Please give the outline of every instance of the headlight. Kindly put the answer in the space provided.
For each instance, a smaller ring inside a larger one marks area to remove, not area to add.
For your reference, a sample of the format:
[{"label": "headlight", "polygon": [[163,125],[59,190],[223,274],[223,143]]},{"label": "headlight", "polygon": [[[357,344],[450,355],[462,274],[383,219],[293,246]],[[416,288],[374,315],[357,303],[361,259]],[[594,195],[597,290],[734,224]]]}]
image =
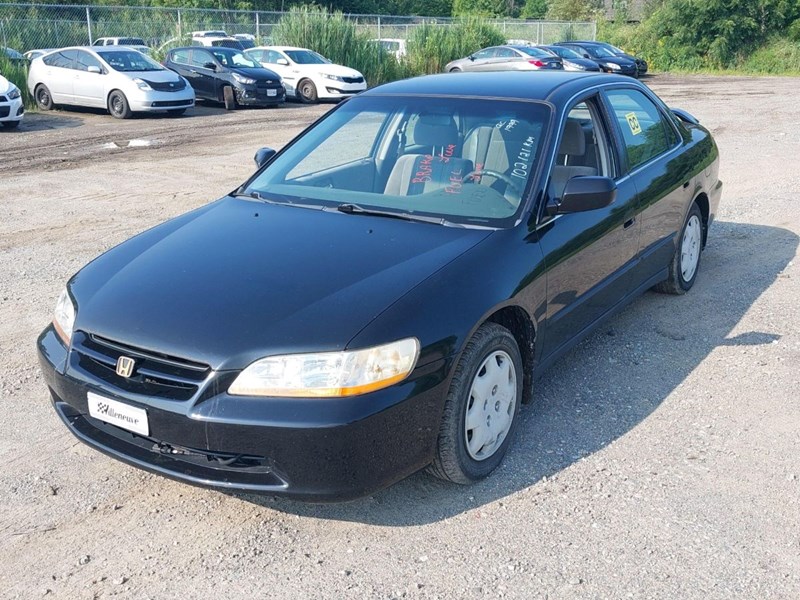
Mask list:
[{"label": "headlight", "polygon": [[138,78],[134,78],[133,81],[139,88],[140,89],[144,91],[152,91],[151,87],[147,82],[142,79]]},{"label": "headlight", "polygon": [[247,85],[252,85],[256,83],[255,79],[243,76],[237,73],[233,73],[233,78],[238,82]]},{"label": "headlight", "polygon": [[342,82],[344,81],[342,77],[335,75],[324,73],[320,73],[321,77],[331,80]]},{"label": "headlight", "polygon": [[55,309],[53,322],[56,332],[67,345],[69,345],[73,331],[75,316],[75,309],[66,287],[61,293],[58,299]]},{"label": "headlight", "polygon": [[12,86],[10,92],[8,93],[8,97],[13,100],[19,98],[21,94],[19,88],[15,87],[17,86]]},{"label": "headlight", "polygon": [[360,395],[390,386],[405,379],[415,366],[419,352],[419,341],[415,338],[408,338],[393,343],[366,349],[350,351],[287,355],[266,357],[251,364],[240,374],[229,388],[228,393],[234,395],[289,397],[342,397]]},{"label": "headlight", "polygon": [[621,68],[619,64],[613,63],[607,63],[608,67],[612,70],[620,70]]}]

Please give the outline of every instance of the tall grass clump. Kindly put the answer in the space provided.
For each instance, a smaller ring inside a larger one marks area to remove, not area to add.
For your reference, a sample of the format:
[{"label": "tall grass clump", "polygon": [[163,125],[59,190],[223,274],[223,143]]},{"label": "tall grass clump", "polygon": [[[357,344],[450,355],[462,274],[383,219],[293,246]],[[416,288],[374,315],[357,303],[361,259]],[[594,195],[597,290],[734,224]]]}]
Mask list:
[{"label": "tall grass clump", "polygon": [[417,75],[443,72],[446,64],[454,59],[462,58],[487,46],[499,45],[505,43],[505,36],[498,28],[488,23],[482,18],[473,16],[460,19],[452,24],[423,23],[413,29],[407,43],[407,60],[409,72]]},{"label": "tall grass clump", "polygon": [[740,69],[748,73],[761,74],[800,75],[800,42],[784,38],[775,38],[748,56],[746,60],[740,65]]},{"label": "tall grass clump", "polygon": [[10,61],[4,54],[0,58],[0,74],[11,82],[15,84],[20,90],[24,104],[26,109],[31,109],[35,108],[35,103],[27,88],[27,62]]},{"label": "tall grass clump", "polygon": [[370,41],[368,35],[358,31],[354,23],[346,19],[341,12],[329,12],[317,7],[302,6],[292,8],[280,21],[272,32],[274,43],[281,45],[290,45],[307,48],[315,51],[332,61],[360,71],[366,77],[369,87],[408,76],[405,67],[376,43]]}]

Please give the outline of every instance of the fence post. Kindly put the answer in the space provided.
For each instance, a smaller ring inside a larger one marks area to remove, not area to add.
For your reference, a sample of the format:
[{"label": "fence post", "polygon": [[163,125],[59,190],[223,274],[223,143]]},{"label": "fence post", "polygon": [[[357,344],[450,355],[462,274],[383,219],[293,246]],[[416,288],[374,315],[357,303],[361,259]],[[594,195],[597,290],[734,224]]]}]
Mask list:
[{"label": "fence post", "polygon": [[260,19],[258,11],[256,11],[255,16],[255,32],[256,40],[260,40]]},{"label": "fence post", "polygon": [[92,31],[90,14],[90,10],[89,6],[86,6],[85,8],[87,24],[88,35],[89,41],[88,40],[88,45],[92,46]]},{"label": "fence post", "polygon": [[181,11],[177,9],[177,29],[179,41],[182,37],[182,26]]},{"label": "fence post", "polygon": [[382,39],[381,30],[381,18],[379,15],[377,18],[377,37],[378,39]]}]

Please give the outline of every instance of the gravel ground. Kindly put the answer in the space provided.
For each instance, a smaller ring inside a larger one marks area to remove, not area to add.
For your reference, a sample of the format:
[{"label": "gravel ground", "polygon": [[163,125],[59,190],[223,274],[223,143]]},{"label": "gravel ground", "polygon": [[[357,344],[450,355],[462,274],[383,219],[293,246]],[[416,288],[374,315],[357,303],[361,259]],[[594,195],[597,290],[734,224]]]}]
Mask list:
[{"label": "gravel ground", "polygon": [[[230,191],[251,172],[253,150],[264,145],[280,146],[328,107],[288,107],[231,113],[203,107],[187,119],[139,118],[123,123],[94,111],[29,114],[19,132],[0,133],[0,455],[0,597],[5,598],[442,598],[800,598],[800,274],[797,267],[800,175],[794,163],[799,152],[796,78],[655,77],[646,80],[666,101],[694,113],[715,134],[722,156],[723,201],[695,289],[683,298],[648,293],[551,368],[536,387],[536,403],[523,407],[517,440],[501,469],[484,483],[466,488],[450,486],[419,474],[367,499],[341,505],[306,505],[275,498],[231,495],[189,487],[127,467],[76,442],[54,414],[36,365],[34,340],[51,316],[55,298],[66,279],[91,258],[133,234]],[[150,146],[126,147],[131,139],[150,141]]]}]

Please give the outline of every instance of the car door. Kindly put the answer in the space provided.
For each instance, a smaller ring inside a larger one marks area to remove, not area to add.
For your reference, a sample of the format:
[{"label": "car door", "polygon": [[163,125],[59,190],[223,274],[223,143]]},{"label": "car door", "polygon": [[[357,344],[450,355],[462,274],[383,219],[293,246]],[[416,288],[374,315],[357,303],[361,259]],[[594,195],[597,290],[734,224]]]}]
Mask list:
[{"label": "car door", "polygon": [[297,66],[283,53],[273,49],[264,51],[261,62],[265,66],[279,75],[283,82],[287,95],[296,95],[296,88],[299,78],[300,72]]},{"label": "car door", "polygon": [[493,66],[492,66],[496,59],[498,48],[493,47],[482,50],[472,55],[474,59],[463,64],[463,69],[466,71],[483,71],[492,70]]},{"label": "car door", "polygon": [[[217,62],[209,50],[198,48],[191,49],[190,60],[190,73],[193,75],[192,86],[200,97],[213,100],[218,100],[222,97],[218,92]],[[209,67],[214,64],[214,69]]]},{"label": "car door", "polygon": [[196,74],[193,70],[191,64],[191,48],[185,48],[183,49],[173,50],[168,56],[166,63],[165,61],[166,66],[180,75],[185,78],[197,93],[196,85]]},{"label": "car door", "polygon": [[48,87],[53,102],[58,103],[70,104],[74,102],[74,96],[73,92],[74,82],[74,65],[77,53],[77,50],[62,50],[51,54],[45,57],[43,61],[46,66],[42,82]]},{"label": "car door", "polygon": [[675,250],[676,236],[682,227],[685,214],[695,192],[692,170],[696,167],[694,158],[681,152],[681,138],[674,124],[661,107],[643,92],[634,88],[621,87],[606,90],[605,96],[613,116],[629,173],[638,191],[641,213],[639,250],[642,261],[642,275],[645,279],[656,275],[669,264]]},{"label": "car door", "polygon": [[560,197],[566,184],[572,177],[591,176],[605,176],[615,180],[617,189],[615,201],[605,208],[569,214],[561,214],[541,222],[538,233],[547,269],[547,304],[543,351],[543,358],[557,354],[613,309],[631,291],[638,255],[637,192],[630,178],[624,175],[605,107],[599,95],[591,95],[576,102],[566,111],[559,136],[559,149],[550,174],[547,195],[550,202]]},{"label": "car door", "polygon": [[[78,49],[76,56],[75,67],[73,77],[73,91],[75,103],[87,106],[106,107],[105,86],[106,70],[97,58],[88,52]],[[95,67],[100,72],[90,72],[89,67]]]}]

